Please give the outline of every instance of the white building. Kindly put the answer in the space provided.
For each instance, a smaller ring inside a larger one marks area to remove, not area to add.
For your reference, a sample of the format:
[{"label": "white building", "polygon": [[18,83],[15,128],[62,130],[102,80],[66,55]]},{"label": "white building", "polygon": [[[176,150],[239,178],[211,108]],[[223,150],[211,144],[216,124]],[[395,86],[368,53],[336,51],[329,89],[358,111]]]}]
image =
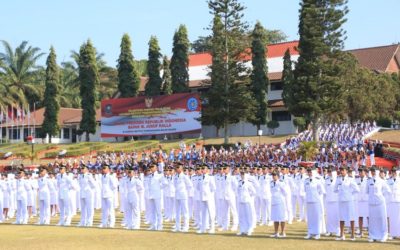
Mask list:
[{"label": "white building", "polygon": [[[286,50],[289,49],[292,61],[297,61],[299,54],[296,48],[298,41],[290,41],[292,42],[287,42],[269,45],[267,47],[267,60],[270,84],[268,91],[268,97],[269,109],[268,120],[275,120],[279,122],[280,126],[275,130],[275,134],[293,134],[297,132],[296,128],[293,124],[293,117],[284,105],[282,98],[283,82],[282,84],[283,58]],[[212,61],[212,56],[208,53],[198,53],[189,55],[189,87],[192,92],[200,92],[207,91],[209,86],[205,85],[204,81],[209,79],[208,75]],[[257,135],[257,131],[256,127],[249,123],[243,122],[229,126],[229,136],[252,136]],[[207,138],[210,137],[216,137],[217,133],[215,126],[203,126],[202,131],[202,135]],[[251,55],[249,55],[245,58],[247,67],[251,68]],[[271,134],[267,126],[262,126],[263,135]],[[148,79],[142,78],[141,86],[141,90],[144,91],[144,87]],[[222,128],[217,135],[223,136],[224,132]]]},{"label": "white building", "polygon": [[[2,130],[1,137],[4,141],[8,141],[11,143],[15,143],[26,142],[27,136],[33,136],[35,139],[35,143],[48,143],[49,141],[48,135],[42,139],[43,135],[41,129],[44,119],[44,113],[45,109],[41,108],[33,112],[28,116],[26,116],[21,119],[15,119],[11,121],[11,119],[5,123],[1,124],[0,126]],[[81,119],[82,113],[82,109],[64,108],[60,108],[58,119],[58,123],[60,126],[60,130],[58,134],[52,137],[52,143],[73,143],[81,141],[84,137],[79,136],[77,132],[79,128],[79,124]],[[96,113],[97,128],[95,134],[91,134],[90,137],[91,141],[101,141],[100,130],[100,109]],[[115,141],[115,138],[110,138],[109,141]]]}]

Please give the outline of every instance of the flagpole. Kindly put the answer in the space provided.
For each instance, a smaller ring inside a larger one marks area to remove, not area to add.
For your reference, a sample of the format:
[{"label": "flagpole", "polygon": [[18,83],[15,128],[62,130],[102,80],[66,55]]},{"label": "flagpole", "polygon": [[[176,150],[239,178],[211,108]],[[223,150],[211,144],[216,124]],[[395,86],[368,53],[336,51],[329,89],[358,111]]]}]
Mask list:
[{"label": "flagpole", "polygon": [[30,106],[28,103],[28,112],[27,110],[28,114],[27,112],[28,120],[28,131],[29,131],[28,133],[31,137],[32,135],[31,120]]},{"label": "flagpole", "polygon": [[4,119],[3,120],[4,116],[3,107],[1,107],[1,125],[0,140],[0,144],[3,144],[3,140],[2,133],[3,129]]}]

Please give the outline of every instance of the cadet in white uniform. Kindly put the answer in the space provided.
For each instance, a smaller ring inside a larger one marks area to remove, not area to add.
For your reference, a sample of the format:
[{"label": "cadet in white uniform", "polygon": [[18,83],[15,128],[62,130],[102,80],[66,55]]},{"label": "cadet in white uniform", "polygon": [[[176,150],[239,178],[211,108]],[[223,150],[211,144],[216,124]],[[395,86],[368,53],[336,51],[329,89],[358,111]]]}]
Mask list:
[{"label": "cadet in white uniform", "polygon": [[50,200],[51,216],[54,217],[58,211],[58,197],[57,182],[56,177],[55,179],[54,174],[50,173],[49,176],[49,186],[50,196]]},{"label": "cadet in white uniform", "polygon": [[263,167],[263,174],[264,175],[260,176],[259,183],[259,190],[260,200],[261,220],[261,224],[259,225],[265,225],[272,226],[273,222],[271,220],[271,186],[270,186],[272,178],[268,171],[269,171],[267,167]]},{"label": "cadet in white uniform", "polygon": [[224,194],[220,190],[223,190],[222,183],[223,185],[223,177],[224,179],[223,168],[220,166],[215,166],[217,167],[213,169],[219,171],[213,175],[215,176],[214,177],[216,186],[216,190],[220,191],[215,193],[215,197],[216,215],[216,222],[219,227],[218,231],[222,231],[223,224],[223,220],[222,218],[224,213],[223,208],[223,198]]},{"label": "cadet in white uniform", "polygon": [[193,209],[194,225],[198,231],[201,227],[201,207],[200,192],[198,187],[198,183],[199,183],[202,176],[201,173],[201,168],[202,167],[198,166],[196,168],[195,174],[192,178],[192,182],[194,189],[194,193],[193,200],[194,200]]},{"label": "cadet in white uniform", "polygon": [[188,205],[189,215],[189,219],[193,219],[194,213],[193,214],[194,204],[194,190],[193,179],[195,175],[194,174],[194,168],[192,167],[190,167],[188,171],[188,178],[189,178],[192,185],[192,187],[189,191],[188,196]]},{"label": "cadet in white uniform", "polygon": [[81,213],[81,217],[78,226],[90,227],[93,225],[94,207],[94,198],[96,186],[96,182],[92,174],[88,170],[87,166],[83,165],[81,169],[81,173],[78,178],[80,189],[80,197]]},{"label": "cadet in white uniform", "polygon": [[387,209],[387,212],[389,219],[390,224],[389,231],[390,236],[394,238],[400,238],[400,179],[397,173],[397,170],[394,166],[391,171],[391,177],[388,181],[388,184],[391,190],[389,205]]},{"label": "cadet in white uniform", "polygon": [[70,225],[72,217],[70,206],[71,206],[71,202],[70,191],[73,187],[71,176],[66,173],[66,167],[61,165],[60,172],[57,176],[57,184],[59,193],[58,194],[59,201],[58,202],[60,212],[60,216],[59,223],[56,225],[62,226],[66,226]]},{"label": "cadet in white uniform", "polygon": [[376,171],[374,167],[371,168],[371,178],[368,179],[369,210],[369,242],[377,241],[384,242],[388,239],[388,231],[386,203],[384,197],[384,193],[391,192],[385,180],[382,179],[378,176],[376,176]]},{"label": "cadet in white uniform", "polygon": [[161,173],[157,173],[157,165],[150,165],[150,171],[148,185],[149,190],[148,193],[149,204],[150,221],[151,227],[147,230],[157,230],[159,231],[163,229],[163,222],[161,206],[161,201],[163,182],[163,177]]},{"label": "cadet in white uniform", "polygon": [[207,165],[202,168],[202,175],[197,185],[199,190],[201,205],[200,210],[201,208],[201,224],[200,228],[196,233],[205,233],[208,227],[210,234],[215,234],[215,204],[214,193],[216,189],[214,177],[208,174],[209,169]]},{"label": "cadet in white uniform", "polygon": [[175,217],[175,189],[173,181],[173,176],[172,169],[169,165],[167,168],[166,166],[166,171],[164,172],[163,183],[163,193],[162,191],[164,198],[164,216],[166,220],[166,222],[173,221]]},{"label": "cadet in white uniform", "polygon": [[324,221],[323,195],[325,194],[325,189],[321,178],[317,176],[313,176],[313,172],[311,168],[307,169],[308,177],[304,182],[305,198],[307,206],[307,223],[308,233],[305,239],[311,239],[312,235],[316,240],[320,239],[320,234],[325,232],[322,231],[324,227],[323,225]]},{"label": "cadet in white uniform", "polygon": [[298,207],[299,212],[299,216],[297,220],[299,222],[305,220],[305,199],[304,182],[306,178],[303,167],[299,167],[299,171],[294,177],[295,190],[293,190],[292,195],[292,210],[295,218],[296,216],[296,207]]},{"label": "cadet in white uniform", "polygon": [[[283,180],[279,180],[279,174],[275,169],[272,173],[272,180],[270,184],[271,186],[271,219],[274,223],[274,234],[270,236],[275,238],[282,237],[286,237],[285,228],[286,222],[288,219],[288,213],[286,201],[287,194],[289,189]],[[281,232],[280,235],[278,231],[279,229],[279,224],[281,227]]]},{"label": "cadet in white uniform", "polygon": [[229,230],[230,218],[230,213],[232,216],[232,227],[230,228],[232,231],[236,231],[238,227],[238,218],[236,198],[235,194],[237,190],[238,184],[235,177],[231,175],[229,166],[223,166],[223,174],[221,177],[221,181],[222,203],[221,205],[222,209],[220,210],[222,214],[221,219],[222,217],[222,226],[221,224],[223,230]]},{"label": "cadet in white uniform", "polygon": [[336,238],[336,240],[345,240],[344,230],[345,222],[350,222],[351,232],[351,240],[354,241],[355,239],[355,234],[354,230],[355,222],[357,216],[355,202],[355,196],[359,191],[358,185],[353,178],[347,175],[347,168],[343,167],[340,167],[340,177],[337,178],[335,185],[335,192],[338,193],[339,201],[339,205],[340,233],[340,237]]},{"label": "cadet in white uniform", "polygon": [[128,175],[126,178],[125,185],[126,195],[127,193],[126,200],[127,202],[125,206],[126,220],[126,229],[140,229],[140,199],[139,194],[144,188],[143,183],[138,177],[133,169],[128,171]]},{"label": "cadet in white uniform", "polygon": [[368,215],[368,196],[367,192],[368,186],[368,177],[366,176],[366,172],[364,168],[360,168],[358,169],[359,175],[356,179],[356,182],[359,187],[360,191],[357,196],[357,211],[359,227],[359,231],[357,235],[357,237],[362,237],[363,235],[362,231],[363,229],[363,221],[367,221]]},{"label": "cadet in white uniform", "polygon": [[327,175],[325,178],[325,187],[326,195],[325,193],[326,215],[326,232],[327,230],[326,236],[334,235],[338,237],[340,236],[339,215],[339,208],[338,195],[334,190],[336,181],[336,177],[333,173],[333,169],[328,167],[327,171]]},{"label": "cadet in white uniform", "polygon": [[4,204],[4,195],[7,191],[7,186],[5,181],[4,180],[2,175],[0,175],[0,223],[1,223],[5,220],[3,212]]},{"label": "cadet in white uniform", "polygon": [[40,172],[40,177],[38,181],[39,193],[39,209],[40,213],[39,220],[38,224],[43,225],[49,225],[50,223],[50,216],[51,218],[50,209],[50,188],[51,182],[47,174],[47,170],[43,167]]},{"label": "cadet in white uniform", "polygon": [[237,190],[238,199],[239,225],[240,232],[236,235],[243,235],[251,236],[253,231],[253,219],[255,215],[252,215],[253,211],[251,204],[255,195],[256,195],[256,191],[254,187],[245,177],[245,173],[244,170],[241,174],[241,179],[239,182]]},{"label": "cadet in white uniform", "polygon": [[288,218],[288,220],[287,218],[288,224],[292,224],[293,219],[293,215],[295,211],[292,210],[292,194],[296,188],[294,183],[294,179],[290,176],[288,172],[289,168],[288,166],[282,166],[281,171],[282,169],[282,175],[281,173],[280,179],[285,182],[287,187],[287,191],[285,199]]},{"label": "cadet in white uniform", "polygon": [[[183,167],[181,163],[178,163],[176,167],[176,173],[173,178],[173,182],[175,191],[175,209],[176,213],[175,218],[175,227],[172,232],[188,232],[189,228],[189,215],[188,200],[188,196],[189,192],[193,189],[193,185],[188,176],[183,173]],[[181,228],[181,217],[183,220],[183,225]]]},{"label": "cadet in white uniform", "polygon": [[15,224],[27,224],[28,220],[27,201],[27,193],[28,191],[31,187],[28,182],[25,178],[25,172],[21,169],[17,178],[16,187],[17,212]]},{"label": "cadet in white uniform", "polygon": [[6,173],[2,175],[3,179],[4,187],[5,188],[3,192],[3,213],[1,214],[4,214],[3,221],[9,219],[9,211],[11,203],[10,198],[11,200],[11,182],[8,177]]},{"label": "cadet in white uniform", "polygon": [[116,178],[110,174],[110,170],[108,165],[103,165],[103,176],[101,177],[101,181],[102,185],[101,186],[102,204],[101,209],[102,207],[102,223],[98,226],[104,228],[111,227],[109,228],[114,228],[115,224],[115,216],[114,197],[115,191],[118,187],[118,184]]}]

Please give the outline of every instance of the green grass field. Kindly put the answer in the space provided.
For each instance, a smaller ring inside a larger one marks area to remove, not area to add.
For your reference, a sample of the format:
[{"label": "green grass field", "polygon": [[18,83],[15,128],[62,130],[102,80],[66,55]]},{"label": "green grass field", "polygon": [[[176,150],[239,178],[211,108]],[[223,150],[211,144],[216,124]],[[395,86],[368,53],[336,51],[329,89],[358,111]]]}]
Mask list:
[{"label": "green grass field", "polygon": [[[287,238],[283,239],[273,239],[268,236],[273,232],[272,227],[263,226],[257,228],[253,235],[249,237],[245,236],[236,236],[236,232],[218,232],[214,235],[198,235],[192,230],[188,233],[175,233],[171,232],[172,222],[164,223],[164,231],[158,232],[145,230],[148,226],[142,223],[141,230],[128,230],[120,228],[120,222],[122,217],[121,213],[117,212],[117,221],[115,229],[84,228],[70,227],[45,226],[29,225],[10,225],[10,220],[0,225],[0,249],[96,249],[160,249],[164,250],[169,249],[228,249],[230,250],[253,249],[361,249],[365,250],[372,249],[400,249],[400,240],[395,240],[384,243],[368,243],[366,239],[358,239],[354,242],[349,241],[341,242],[334,241],[334,237],[323,237],[319,240],[303,240],[306,233],[306,224],[303,222],[289,225],[287,229]],[[96,212],[95,219],[95,225],[98,226],[100,219],[100,212]],[[79,214],[73,218],[73,225],[77,225],[79,218]],[[56,225],[58,217],[52,219],[52,224]],[[35,223],[37,219],[33,218],[29,223]]]}]

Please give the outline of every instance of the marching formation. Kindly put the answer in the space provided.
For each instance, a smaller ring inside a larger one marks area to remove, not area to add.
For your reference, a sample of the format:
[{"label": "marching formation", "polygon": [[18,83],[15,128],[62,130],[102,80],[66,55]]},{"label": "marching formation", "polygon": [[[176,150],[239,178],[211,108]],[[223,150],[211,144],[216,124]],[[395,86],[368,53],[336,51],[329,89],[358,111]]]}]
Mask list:
[{"label": "marching formation", "polygon": [[[15,173],[3,174],[0,181],[0,222],[15,218],[14,224],[27,224],[31,216],[38,216],[37,225],[49,225],[51,217],[59,216],[58,226],[71,226],[72,217],[79,214],[80,222],[73,226],[112,228],[116,226],[116,212],[123,213],[122,226],[127,229],[163,230],[164,222],[174,222],[173,232],[187,232],[192,228],[200,234],[206,233],[213,234],[219,231],[233,231],[240,235],[251,236],[258,225],[274,226],[271,237],[286,238],[286,225],[306,220],[308,232],[304,239],[319,239],[323,236],[336,236],[336,240],[345,240],[347,233],[353,242],[358,237],[368,237],[369,242],[400,238],[400,183],[399,172],[395,167],[389,171],[366,164],[366,160],[379,145],[358,140],[354,144],[337,146],[321,146],[312,166],[305,167],[296,151],[290,148],[290,141],[283,145],[253,145],[249,142],[229,149],[198,149],[181,144],[180,149],[172,150],[169,155],[161,149],[152,153],[143,152],[139,160],[138,153],[124,154],[113,153],[100,155],[94,160],[61,160],[47,166],[41,166],[38,173],[27,173],[22,169]],[[94,213],[101,208],[101,223],[94,225]]]}]

